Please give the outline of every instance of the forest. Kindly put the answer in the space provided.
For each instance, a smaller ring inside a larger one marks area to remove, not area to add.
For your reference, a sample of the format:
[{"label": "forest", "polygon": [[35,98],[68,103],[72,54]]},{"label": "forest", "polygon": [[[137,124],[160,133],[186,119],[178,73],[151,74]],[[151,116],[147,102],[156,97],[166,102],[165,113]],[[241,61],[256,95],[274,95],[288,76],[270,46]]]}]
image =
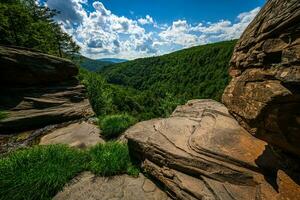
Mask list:
[{"label": "forest", "polygon": [[223,91],[229,81],[228,68],[230,59],[236,40],[223,42],[194,47],[176,52],[166,55],[156,57],[144,58],[117,64],[105,66],[97,73],[90,72],[82,68],[79,78],[87,86],[89,98],[96,113],[101,116],[104,115],[118,113],[127,113],[135,117],[139,120],[144,120],[159,117],[166,117],[170,115],[177,105],[182,104],[191,99],[202,99],[206,98],[220,100]]}]

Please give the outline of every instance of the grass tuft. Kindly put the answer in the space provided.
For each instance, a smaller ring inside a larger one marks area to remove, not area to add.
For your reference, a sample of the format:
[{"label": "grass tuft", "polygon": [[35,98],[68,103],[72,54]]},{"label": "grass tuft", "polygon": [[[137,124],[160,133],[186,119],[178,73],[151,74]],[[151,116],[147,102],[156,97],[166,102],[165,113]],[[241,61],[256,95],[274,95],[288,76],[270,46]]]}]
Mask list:
[{"label": "grass tuft", "polygon": [[133,176],[138,176],[139,172],[139,169],[133,165],[130,159],[128,148],[126,144],[115,142],[107,142],[109,143],[97,145],[88,150],[80,150],[63,145],[59,145],[37,146],[29,148],[21,149],[6,155],[5,157],[0,158],[0,200],[12,200],[35,199],[44,200],[51,199],[59,191],[63,189],[64,185],[68,182],[80,172],[89,170],[98,175],[108,176],[126,173]]},{"label": "grass tuft", "polygon": [[16,200],[21,199],[51,199],[56,193],[62,189],[64,185],[78,173],[84,170],[87,157],[81,150],[73,149],[63,145],[51,145],[49,146],[36,146],[32,148],[28,148],[14,152],[5,157],[0,159],[0,199],[12,199]]},{"label": "grass tuft", "polygon": [[89,154],[91,158],[91,160],[89,164],[89,170],[98,175],[108,176],[120,174],[124,173],[128,173],[130,175],[137,176],[139,172],[139,171],[136,167],[132,165],[129,154],[129,151],[127,145],[122,143],[116,142],[109,142],[105,144],[99,144],[95,146],[90,149]]},{"label": "grass tuft", "polygon": [[116,115],[109,115],[99,120],[99,124],[102,132],[102,135],[107,138],[111,138],[119,136],[122,133],[129,127],[135,123],[136,121],[136,119],[131,116],[127,114],[120,114]]}]

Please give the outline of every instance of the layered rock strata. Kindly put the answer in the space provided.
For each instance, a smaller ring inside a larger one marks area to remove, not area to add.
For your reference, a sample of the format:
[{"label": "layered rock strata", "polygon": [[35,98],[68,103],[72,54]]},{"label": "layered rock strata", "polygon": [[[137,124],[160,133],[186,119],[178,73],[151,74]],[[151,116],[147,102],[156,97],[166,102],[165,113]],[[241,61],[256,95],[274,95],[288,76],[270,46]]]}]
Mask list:
[{"label": "layered rock strata", "polygon": [[284,150],[295,154],[300,155],[300,48],[300,0],[269,0],[245,31],[236,45],[230,64],[230,73],[232,80],[226,89],[223,95],[223,102],[244,128],[257,137]]},{"label": "layered rock strata", "polygon": [[93,111],[85,94],[85,88],[75,79],[79,69],[71,62],[67,60],[33,51],[27,49],[6,47],[0,46],[0,78],[1,88],[0,108],[1,112],[5,112],[5,118],[0,121],[0,134],[10,134],[40,128],[52,124],[61,123],[72,120],[87,117],[93,115]]}]

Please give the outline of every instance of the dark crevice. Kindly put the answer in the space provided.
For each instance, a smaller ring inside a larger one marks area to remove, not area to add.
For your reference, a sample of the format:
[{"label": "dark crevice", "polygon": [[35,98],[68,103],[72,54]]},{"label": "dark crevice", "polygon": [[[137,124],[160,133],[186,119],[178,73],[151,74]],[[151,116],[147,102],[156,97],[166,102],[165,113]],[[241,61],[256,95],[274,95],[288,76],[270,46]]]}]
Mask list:
[{"label": "dark crevice", "polygon": [[265,57],[264,56],[263,64],[266,65],[274,64],[278,64],[282,62],[282,51],[279,51],[275,52],[267,53]]}]

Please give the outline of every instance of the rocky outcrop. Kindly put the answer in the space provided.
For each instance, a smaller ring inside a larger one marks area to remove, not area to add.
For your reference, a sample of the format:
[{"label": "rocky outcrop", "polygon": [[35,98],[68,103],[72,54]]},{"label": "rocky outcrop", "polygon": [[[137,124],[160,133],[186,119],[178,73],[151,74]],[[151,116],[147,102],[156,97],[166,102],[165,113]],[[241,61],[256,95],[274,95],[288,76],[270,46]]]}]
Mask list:
[{"label": "rocky outcrop", "polygon": [[[175,199],[272,199],[295,199],[300,198],[300,188],[294,180],[300,180],[298,176],[293,174],[292,179],[288,174],[295,173],[290,171],[281,171],[278,169],[285,169],[277,154],[264,142],[254,137],[242,128],[238,123],[228,112],[227,108],[222,104],[212,100],[192,100],[185,105],[177,107],[171,116],[165,119],[157,119],[141,122],[132,127],[126,131],[126,136],[131,153],[131,155],[141,161],[141,165],[144,170],[165,186],[169,194]],[[282,187],[293,188],[290,192],[285,192]],[[281,183],[284,181],[289,182],[290,186]],[[285,164],[289,162],[284,161]]]},{"label": "rocky outcrop", "polygon": [[[166,187],[169,194],[175,199],[237,199],[241,200],[256,199],[300,199],[300,159],[295,155],[300,155],[300,41],[300,2],[296,0],[285,1],[279,0],[269,0],[246,30],[237,44],[231,62],[230,72],[232,80],[223,95],[223,101],[227,108],[223,104],[210,100],[193,100],[182,106],[177,107],[173,114],[168,118],[141,122],[127,130],[126,135],[131,154],[140,160],[142,168],[153,177]],[[294,154],[285,153],[290,152]]]},{"label": "rocky outcrop", "polygon": [[255,136],[281,148],[285,151],[300,155],[300,67],[300,0],[294,0],[284,1],[282,0],[269,0],[257,16],[245,31],[236,45],[230,65],[230,72],[232,80],[223,95],[223,102],[229,110],[238,120],[242,126]]},{"label": "rocky outcrop", "polygon": [[127,175],[122,175],[111,177],[98,177],[88,172],[84,172],[78,176],[73,179],[69,184],[64,187],[63,191],[60,192],[52,199],[57,200],[77,200],[81,199],[92,200],[96,199],[107,200],[169,200],[171,199],[159,188],[150,180],[141,174],[140,174],[138,178],[131,177]]},{"label": "rocky outcrop", "polygon": [[33,129],[41,128],[47,125],[66,122],[72,120],[86,117],[94,115],[88,100],[85,95],[85,88],[77,81],[75,77],[78,73],[77,67],[67,60],[20,48],[0,47],[0,85],[0,111],[4,110],[7,114],[7,118],[0,120],[0,134],[10,134]]},{"label": "rocky outcrop", "polygon": [[9,86],[16,85],[28,86],[31,85],[40,85],[52,83],[56,84],[57,83],[73,79],[78,73],[78,69],[71,61],[53,56],[30,50],[25,48],[15,47],[10,47],[0,46],[0,81],[1,85]]}]

